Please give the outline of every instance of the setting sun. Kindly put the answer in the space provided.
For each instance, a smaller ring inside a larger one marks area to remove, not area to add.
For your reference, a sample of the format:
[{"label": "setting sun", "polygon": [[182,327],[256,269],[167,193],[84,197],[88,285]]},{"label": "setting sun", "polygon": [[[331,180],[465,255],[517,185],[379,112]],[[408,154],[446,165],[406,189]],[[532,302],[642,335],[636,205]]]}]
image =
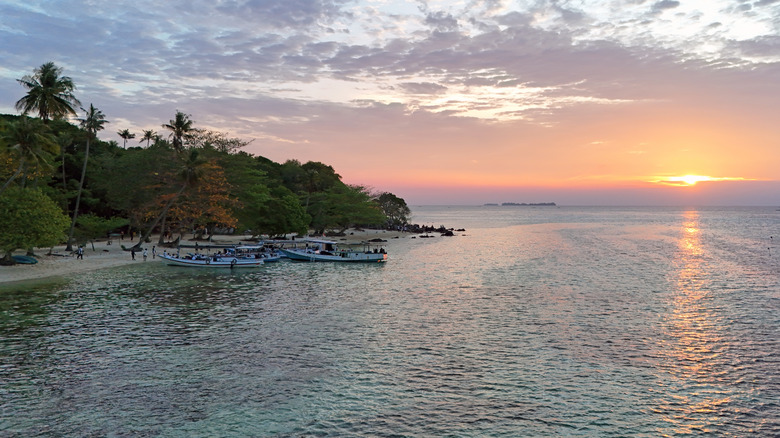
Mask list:
[{"label": "setting sun", "polygon": [[658,176],[653,178],[650,182],[674,186],[681,186],[685,187],[689,186],[693,186],[700,182],[725,181],[744,181],[746,178],[722,177],[714,177],[688,174],[683,176]]},{"label": "setting sun", "polygon": [[690,175],[684,175],[686,176],[676,177],[670,178],[669,181],[678,181],[684,183],[688,185],[694,185],[701,181],[710,181],[714,179],[708,176]]}]

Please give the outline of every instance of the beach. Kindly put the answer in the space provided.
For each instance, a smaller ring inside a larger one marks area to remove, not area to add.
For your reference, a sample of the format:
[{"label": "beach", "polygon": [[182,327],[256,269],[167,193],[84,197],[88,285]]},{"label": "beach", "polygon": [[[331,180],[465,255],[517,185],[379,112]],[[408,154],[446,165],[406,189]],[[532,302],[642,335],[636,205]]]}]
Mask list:
[{"label": "beach", "polygon": [[[55,246],[49,255],[49,248],[36,248],[35,252],[38,264],[18,264],[11,266],[0,266],[0,283],[9,283],[90,272],[95,270],[114,267],[136,263],[144,263],[142,252],[137,250],[134,261],[130,251],[123,250],[121,244],[128,248],[137,243],[126,238],[122,240],[112,239],[110,243],[106,240],[99,240],[94,242],[94,251],[91,243],[85,244],[83,259],[77,259],[75,252],[71,254],[65,250],[65,245]],[[349,230],[344,237],[325,238],[333,241],[348,243],[358,243],[377,238],[385,240],[400,237],[406,233],[381,230]],[[207,245],[212,244],[217,245],[251,243],[246,236],[236,235],[232,236],[224,235],[215,235],[210,241],[183,240],[182,245]],[[170,247],[161,247],[156,244],[160,236],[151,236],[151,242],[144,245],[148,252],[147,263],[157,260],[152,257],[152,247],[155,246],[158,254]],[[23,255],[27,251],[16,251],[14,255]]]}]

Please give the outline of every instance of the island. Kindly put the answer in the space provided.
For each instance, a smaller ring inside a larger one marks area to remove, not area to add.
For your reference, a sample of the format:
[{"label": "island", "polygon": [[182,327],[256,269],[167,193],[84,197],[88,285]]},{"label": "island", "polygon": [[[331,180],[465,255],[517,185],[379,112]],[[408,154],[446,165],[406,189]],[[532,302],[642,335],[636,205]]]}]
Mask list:
[{"label": "island", "polygon": [[[504,202],[499,205],[504,206],[546,206],[544,207],[553,206],[557,206],[556,202],[533,203],[520,203],[508,202]],[[483,206],[498,206],[499,204],[495,203],[487,203]]]}]

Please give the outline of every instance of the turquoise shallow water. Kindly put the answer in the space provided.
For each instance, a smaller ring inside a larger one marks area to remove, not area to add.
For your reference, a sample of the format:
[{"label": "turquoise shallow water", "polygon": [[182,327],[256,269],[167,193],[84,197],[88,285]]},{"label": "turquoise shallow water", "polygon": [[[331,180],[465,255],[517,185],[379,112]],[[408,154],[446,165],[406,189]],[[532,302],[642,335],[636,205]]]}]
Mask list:
[{"label": "turquoise shallow water", "polygon": [[455,238],[395,239],[386,243],[391,260],[383,265],[279,263],[236,273],[170,267],[150,262],[52,281],[0,287],[0,436],[415,436],[780,436],[780,245],[780,215],[773,209],[697,209],[460,207],[414,207],[415,222],[467,228]]}]

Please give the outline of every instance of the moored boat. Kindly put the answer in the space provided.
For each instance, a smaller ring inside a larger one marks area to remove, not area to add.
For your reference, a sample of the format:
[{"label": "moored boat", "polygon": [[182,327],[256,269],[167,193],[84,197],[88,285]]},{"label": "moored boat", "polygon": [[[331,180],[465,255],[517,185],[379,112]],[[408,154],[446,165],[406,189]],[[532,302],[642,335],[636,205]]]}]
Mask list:
[{"label": "moored boat", "polygon": [[228,252],[233,252],[238,254],[242,254],[249,257],[250,256],[261,259],[266,263],[279,261],[285,255],[275,249],[262,245],[246,245],[242,246],[238,246],[234,248],[225,250]]},{"label": "moored boat", "polygon": [[362,250],[339,248],[336,242],[325,240],[317,240],[311,239],[306,241],[306,247],[300,248],[280,248],[280,251],[284,253],[289,259],[299,261],[308,261],[313,262],[318,261],[341,262],[363,262],[361,263],[383,262],[387,261],[387,254],[384,249],[374,249],[373,251],[367,247]]},{"label": "moored boat", "polygon": [[15,261],[16,263],[21,264],[34,264],[38,263],[38,260],[33,257],[24,255],[13,255],[12,257]]},{"label": "moored boat", "polygon": [[252,257],[245,257],[217,255],[208,255],[189,254],[183,257],[177,257],[174,255],[165,253],[158,256],[169,265],[178,266],[213,268],[251,268],[263,265],[263,259]]}]

